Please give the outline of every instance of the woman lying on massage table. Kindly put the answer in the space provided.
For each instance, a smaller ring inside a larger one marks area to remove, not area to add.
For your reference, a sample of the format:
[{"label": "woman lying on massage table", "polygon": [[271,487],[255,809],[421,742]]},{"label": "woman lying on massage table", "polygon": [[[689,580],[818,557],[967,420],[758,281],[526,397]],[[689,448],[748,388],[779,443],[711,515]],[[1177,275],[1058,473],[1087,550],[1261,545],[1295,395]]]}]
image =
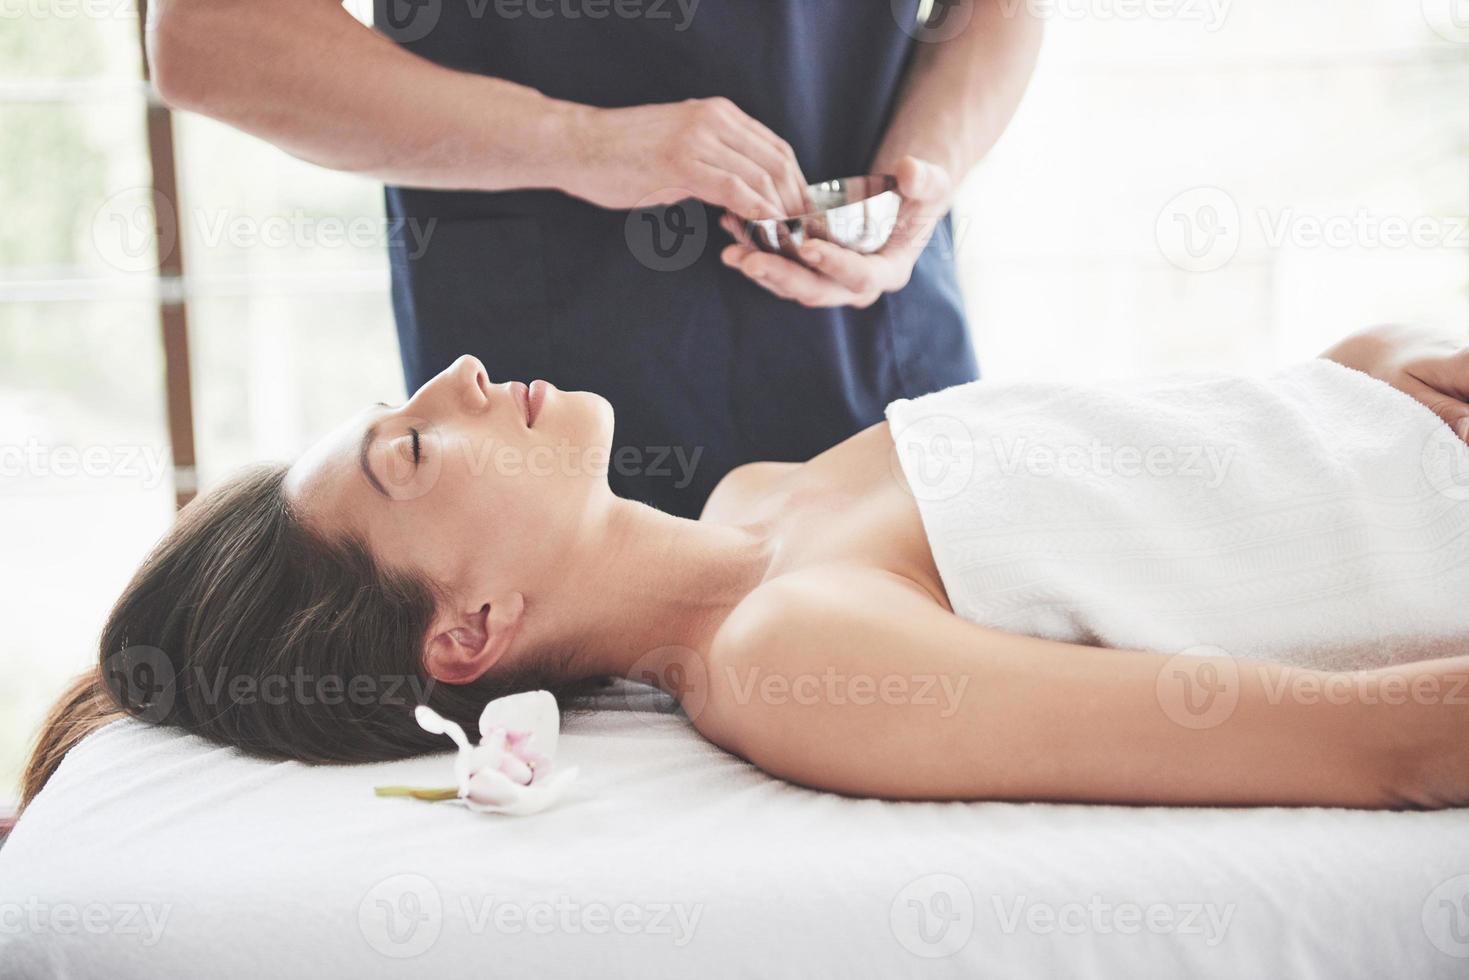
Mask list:
[{"label": "woman lying on massage table", "polygon": [[[395,758],[444,747],[413,720],[414,691],[445,716],[471,724],[488,699],[532,687],[575,693],[578,682],[610,675],[653,681],[675,695],[705,737],[783,779],[841,793],[885,798],[1432,807],[1469,804],[1469,655],[1446,656],[1469,631],[1469,485],[1454,482],[1466,451],[1450,427],[1469,419],[1469,351],[1456,352],[1390,329],[1350,337],[1320,360],[1259,380],[1221,376],[1093,386],[976,383],[889,407],[889,418],[804,464],[758,463],[735,470],[718,486],[699,521],[682,520],[612,495],[604,479],[614,415],[599,395],[491,382],[479,361],[463,357],[399,407],[369,408],[293,464],[250,469],[189,507],[123,592],[101,636],[98,669],[78,680],[48,721],[26,780],[29,801],[70,746],[120,709],[262,755],[341,763]],[[107,683],[108,664],[148,647],[175,684]],[[290,678],[333,679],[337,697],[311,696]]]}]

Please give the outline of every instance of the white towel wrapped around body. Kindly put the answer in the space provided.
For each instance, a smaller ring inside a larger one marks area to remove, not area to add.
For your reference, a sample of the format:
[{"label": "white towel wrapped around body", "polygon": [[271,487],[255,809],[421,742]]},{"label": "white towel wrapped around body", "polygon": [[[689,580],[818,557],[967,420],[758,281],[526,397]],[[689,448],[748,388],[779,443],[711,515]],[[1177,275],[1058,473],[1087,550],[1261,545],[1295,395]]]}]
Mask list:
[{"label": "white towel wrapped around body", "polygon": [[954,612],[974,622],[1022,634],[1121,648],[1183,653],[1207,646],[1244,656],[1331,667],[1364,666],[1466,652],[1469,638],[1469,450],[1424,406],[1373,378],[1320,359],[1261,378],[1210,375],[1092,385],[974,382],[887,407],[897,455],[915,497]]}]

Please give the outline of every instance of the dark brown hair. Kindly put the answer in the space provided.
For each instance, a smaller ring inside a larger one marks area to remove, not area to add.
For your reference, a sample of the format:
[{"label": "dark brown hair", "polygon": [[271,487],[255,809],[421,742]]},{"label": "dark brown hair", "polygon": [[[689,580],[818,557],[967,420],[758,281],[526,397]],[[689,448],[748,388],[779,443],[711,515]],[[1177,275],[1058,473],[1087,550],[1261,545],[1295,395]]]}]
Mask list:
[{"label": "dark brown hair", "polygon": [[246,471],[188,506],[136,573],[112,609],[101,635],[96,666],[72,682],[45,721],[24,774],[21,806],[29,804],[71,749],[93,731],[124,715],[182,728],[255,755],[312,762],[359,762],[388,760],[448,747],[446,741],[417,727],[411,709],[421,702],[472,728],[487,700],[523,689],[548,688],[569,708],[582,687],[558,682],[556,667],[457,686],[434,682],[422,668],[422,654],[439,599],[431,582],[383,568],[359,540],[328,540],[298,520],[284,494],[285,466],[261,466]]}]

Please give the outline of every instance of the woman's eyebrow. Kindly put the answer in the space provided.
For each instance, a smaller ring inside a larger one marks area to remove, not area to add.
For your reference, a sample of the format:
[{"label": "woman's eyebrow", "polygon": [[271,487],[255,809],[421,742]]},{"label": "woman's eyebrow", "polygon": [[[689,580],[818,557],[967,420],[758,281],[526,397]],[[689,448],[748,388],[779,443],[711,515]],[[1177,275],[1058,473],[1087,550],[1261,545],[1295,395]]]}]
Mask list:
[{"label": "woman's eyebrow", "polygon": [[[380,494],[386,498],[391,499],[391,495],[386,490],[372,471],[369,462],[369,452],[372,444],[376,438],[378,430],[378,423],[373,423],[365,431],[359,446],[358,460],[360,469],[373,488]],[[387,409],[391,407],[385,403],[379,402],[372,407]]]}]

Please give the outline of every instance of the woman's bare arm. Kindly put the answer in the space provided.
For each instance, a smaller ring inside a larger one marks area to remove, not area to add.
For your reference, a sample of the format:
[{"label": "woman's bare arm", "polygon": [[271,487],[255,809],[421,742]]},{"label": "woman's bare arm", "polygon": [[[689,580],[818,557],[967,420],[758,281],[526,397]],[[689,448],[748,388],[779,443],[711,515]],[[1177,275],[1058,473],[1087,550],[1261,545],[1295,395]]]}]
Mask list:
[{"label": "woman's bare arm", "polygon": [[711,655],[711,695],[695,722],[710,738],[776,775],[798,783],[852,795],[905,799],[1007,799],[1155,804],[1316,805],[1386,808],[1452,805],[1466,801],[1469,771],[1469,657],[1355,674],[1331,674],[1256,661],[1099,649],[1012,635],[973,625],[941,609],[914,587],[880,574],[824,571],[793,576],[763,586],[725,625]]},{"label": "woman's bare arm", "polygon": [[1320,355],[1379,379],[1419,401],[1436,414],[1464,440],[1469,443],[1469,348],[1464,347],[1463,338],[1450,338],[1429,330],[1399,325],[1381,325],[1352,334]]}]

